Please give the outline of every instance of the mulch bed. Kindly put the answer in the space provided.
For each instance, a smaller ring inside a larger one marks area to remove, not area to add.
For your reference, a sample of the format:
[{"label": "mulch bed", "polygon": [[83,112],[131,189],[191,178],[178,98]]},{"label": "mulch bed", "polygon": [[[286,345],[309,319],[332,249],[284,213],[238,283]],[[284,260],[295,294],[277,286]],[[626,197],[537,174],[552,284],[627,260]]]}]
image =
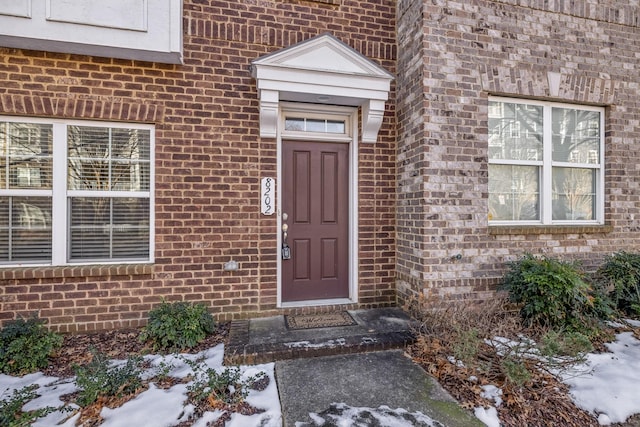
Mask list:
[{"label": "mulch bed", "polygon": [[[550,426],[583,427],[598,426],[597,421],[593,417],[576,407],[569,398],[567,387],[552,376],[541,374],[530,386],[515,393],[505,387],[503,396],[504,402],[499,409],[499,416],[504,426]],[[138,340],[141,329],[123,329],[84,334],[65,335],[63,345],[51,359],[49,366],[42,372],[48,376],[67,378],[74,375],[73,366],[86,364],[92,359],[91,348],[105,354],[112,359],[125,359],[131,356],[157,353],[147,345]],[[432,343],[421,342],[409,349],[414,359],[419,363],[431,374],[467,409],[490,404],[487,400],[479,397],[479,384],[469,381],[471,373],[454,366],[446,358],[447,354],[438,351],[439,346]],[[99,426],[102,421],[99,416],[102,406],[117,407],[136,396],[132,395],[119,399],[102,399],[97,405],[83,409],[83,422],[86,427]],[[229,333],[229,323],[219,324],[217,332],[208,337],[196,347],[183,352],[194,354],[215,346],[226,341]],[[223,427],[233,412],[249,414],[261,411],[246,404],[233,408],[229,407],[224,408],[225,414],[215,423],[214,427]],[[154,382],[160,387],[168,388],[185,379],[168,378]],[[640,427],[640,415],[636,415],[623,424],[615,424],[619,427]],[[186,427],[192,425],[196,420],[182,422],[178,427]],[[257,390],[265,388],[267,384],[255,384],[253,388]],[[202,407],[198,409],[201,414],[209,408]],[[74,400],[72,396],[68,396],[67,402]],[[145,391],[145,387],[137,392]]]},{"label": "mulch bed", "polygon": [[[74,365],[84,365],[90,362],[93,356],[91,351],[105,354],[110,359],[118,359],[123,360],[133,356],[158,353],[144,343],[140,342],[139,337],[142,329],[121,329],[85,334],[74,334],[64,336],[63,345],[50,360],[49,366],[41,371],[46,375],[61,378],[66,378],[74,376]],[[101,397],[94,403],[79,410],[81,414],[78,422],[85,427],[99,426],[103,421],[100,414],[103,407],[116,408],[122,405],[147,389],[149,384],[145,384],[134,393],[120,397]],[[208,337],[195,347],[180,352],[182,353],[195,354],[225,342],[229,332],[229,323],[218,324],[216,332]],[[231,416],[231,412],[254,413],[261,411],[246,403],[235,408],[228,407],[216,409],[224,409],[225,413],[216,425],[222,427]],[[158,387],[167,388],[186,380],[168,377],[158,380]],[[77,393],[62,397],[66,403],[74,403]],[[180,427],[190,426],[195,420],[180,424]],[[201,413],[217,408],[201,407]]]},{"label": "mulch bed", "polygon": [[[91,348],[101,353],[105,354],[111,359],[125,359],[130,356],[150,354],[154,353],[153,349],[138,340],[141,329],[122,329],[120,330],[112,330],[86,334],[79,334],[65,335],[63,345],[50,360],[49,366],[42,372],[48,376],[66,378],[74,375],[73,366],[86,364],[92,359]],[[214,334],[210,335],[202,342],[195,347],[182,351],[184,353],[194,354],[225,342],[229,332],[229,323],[221,323]]]},{"label": "mulch bed", "polygon": [[[518,387],[507,384],[502,385],[502,405],[497,408],[502,425],[509,426],[547,427],[552,426],[575,427],[597,427],[598,423],[591,415],[575,406],[568,394],[568,387],[549,374],[539,371],[526,386]],[[480,396],[480,383],[469,379],[478,373],[468,368],[453,365],[447,358],[448,354],[441,351],[441,346],[436,342],[422,337],[408,350],[413,358],[420,364],[466,409],[471,410],[476,407],[486,407],[495,404]]]}]

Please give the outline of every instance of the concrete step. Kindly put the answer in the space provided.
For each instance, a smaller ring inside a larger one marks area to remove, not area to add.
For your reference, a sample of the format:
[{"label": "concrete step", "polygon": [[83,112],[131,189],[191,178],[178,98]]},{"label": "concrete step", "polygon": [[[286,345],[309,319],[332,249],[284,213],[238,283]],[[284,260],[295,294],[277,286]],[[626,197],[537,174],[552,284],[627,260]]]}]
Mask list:
[{"label": "concrete step", "polygon": [[235,321],[231,324],[228,343],[225,347],[225,364],[257,364],[292,359],[378,351],[401,348],[413,342],[415,338],[412,329],[412,320],[399,308],[380,308],[374,309],[347,311],[355,321],[356,325],[307,329],[287,329],[284,316]]}]

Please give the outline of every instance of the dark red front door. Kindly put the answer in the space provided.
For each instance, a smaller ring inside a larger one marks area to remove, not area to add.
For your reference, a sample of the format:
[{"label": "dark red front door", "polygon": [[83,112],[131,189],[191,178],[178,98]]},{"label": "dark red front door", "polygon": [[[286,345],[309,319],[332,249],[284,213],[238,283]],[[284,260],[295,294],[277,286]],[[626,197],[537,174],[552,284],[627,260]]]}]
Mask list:
[{"label": "dark red front door", "polygon": [[349,178],[349,155],[348,144],[337,143],[285,141],[283,147],[283,224],[287,224],[287,243],[290,247],[291,258],[282,262],[283,281],[282,286],[282,300],[286,302],[306,300],[343,298],[349,297]]}]

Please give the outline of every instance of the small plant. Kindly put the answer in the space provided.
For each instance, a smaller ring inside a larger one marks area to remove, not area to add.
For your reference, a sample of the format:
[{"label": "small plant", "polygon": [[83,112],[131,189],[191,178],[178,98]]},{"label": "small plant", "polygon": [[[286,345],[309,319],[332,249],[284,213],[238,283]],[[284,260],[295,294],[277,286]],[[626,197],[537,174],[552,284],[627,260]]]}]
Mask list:
[{"label": "small plant", "polygon": [[579,332],[566,332],[551,330],[542,335],[539,346],[541,355],[548,357],[567,356],[574,358],[579,358],[580,356],[593,350],[593,345],[587,336]]},{"label": "small plant", "polygon": [[163,301],[161,305],[150,311],[148,324],[141,333],[140,338],[142,342],[151,342],[154,350],[174,351],[194,347],[209,335],[215,331],[215,321],[204,305],[194,304],[183,302],[168,303]]},{"label": "small plant", "polygon": [[596,279],[601,286],[609,291],[609,295],[612,300],[615,307],[628,315],[640,316],[640,254],[621,251],[605,258],[605,263],[600,267],[596,273]]},{"label": "small plant", "polygon": [[49,358],[55,350],[61,346],[63,341],[63,337],[51,331],[44,326],[45,322],[35,316],[28,319],[19,318],[6,324],[0,331],[0,372],[19,375],[36,371],[47,366]]},{"label": "small plant", "polygon": [[531,380],[532,375],[525,362],[523,359],[514,357],[507,357],[501,360],[500,364],[506,380],[507,382],[517,387],[522,387]]},{"label": "small plant", "polygon": [[253,385],[263,381],[266,375],[263,371],[256,375],[243,380],[239,367],[227,367],[221,373],[203,364],[197,364],[193,362],[188,362],[194,371],[195,377],[193,383],[187,387],[188,391],[189,401],[197,407],[201,407],[205,402],[211,407],[217,409],[223,409],[230,406],[232,407],[244,403]]},{"label": "small plant", "polygon": [[461,329],[456,331],[452,337],[453,341],[452,345],[453,355],[456,359],[461,361],[465,364],[469,364],[477,359],[480,348],[483,343],[483,339],[480,335],[478,329],[473,327],[469,329]]},{"label": "small plant", "polygon": [[526,324],[545,326],[556,328],[579,328],[592,304],[589,285],[584,279],[576,264],[545,257],[537,258],[530,254],[526,254],[521,260],[512,263],[504,279],[503,289],[508,290],[511,301],[521,305],[521,315]]},{"label": "small plant", "polygon": [[154,377],[158,381],[163,382],[169,379],[171,370],[175,367],[173,364],[165,362],[166,361],[161,361],[157,367],[156,373]]},{"label": "small plant", "polygon": [[58,408],[50,407],[40,408],[35,410],[23,412],[22,408],[25,404],[39,396],[36,392],[39,386],[34,384],[22,388],[14,390],[12,395],[0,400],[0,426],[13,427],[28,427],[37,419],[59,410],[66,410],[62,407]]},{"label": "small plant", "polygon": [[124,364],[118,365],[112,365],[104,353],[97,352],[92,348],[93,359],[86,365],[73,367],[77,377],[76,383],[80,390],[77,399],[77,404],[82,407],[85,407],[92,404],[100,397],[120,397],[135,393],[142,385],[141,375],[142,371],[141,365],[143,361],[141,357],[129,357]]}]

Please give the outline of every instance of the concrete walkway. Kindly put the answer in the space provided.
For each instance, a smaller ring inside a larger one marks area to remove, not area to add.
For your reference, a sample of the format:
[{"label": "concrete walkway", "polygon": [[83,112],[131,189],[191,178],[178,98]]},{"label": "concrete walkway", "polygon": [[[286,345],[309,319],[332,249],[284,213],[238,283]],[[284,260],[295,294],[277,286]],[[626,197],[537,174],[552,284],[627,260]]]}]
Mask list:
[{"label": "concrete walkway", "polygon": [[[400,408],[412,413],[419,412],[447,427],[460,427],[483,426],[475,417],[463,410],[451,396],[430,376],[419,366],[406,356],[402,350],[389,350],[387,351],[292,360],[276,362],[276,377],[281,401],[284,423],[284,427],[307,426],[316,426],[309,413],[320,414],[335,410],[335,404],[345,404],[350,407],[378,408],[386,406],[394,410]],[[325,418],[324,427],[330,427],[329,419]],[[376,425],[372,419],[366,425]],[[429,425],[416,423],[412,425]]]},{"label": "concrete walkway", "polygon": [[[275,372],[283,413],[284,427],[315,426],[311,414],[325,414],[324,427],[332,427],[330,413],[339,412],[342,404],[352,407],[377,409],[383,406],[393,410],[400,409],[409,413],[419,412],[435,420],[434,424],[408,421],[414,426],[474,427],[484,425],[468,412],[461,408],[439,384],[418,365],[405,355],[403,349],[414,340],[411,319],[397,307],[348,311],[356,324],[349,326],[294,330],[287,328],[283,316],[233,322],[225,352],[225,364],[250,364],[276,361]],[[367,418],[363,425],[383,427],[387,424],[376,423],[374,418]]]}]

